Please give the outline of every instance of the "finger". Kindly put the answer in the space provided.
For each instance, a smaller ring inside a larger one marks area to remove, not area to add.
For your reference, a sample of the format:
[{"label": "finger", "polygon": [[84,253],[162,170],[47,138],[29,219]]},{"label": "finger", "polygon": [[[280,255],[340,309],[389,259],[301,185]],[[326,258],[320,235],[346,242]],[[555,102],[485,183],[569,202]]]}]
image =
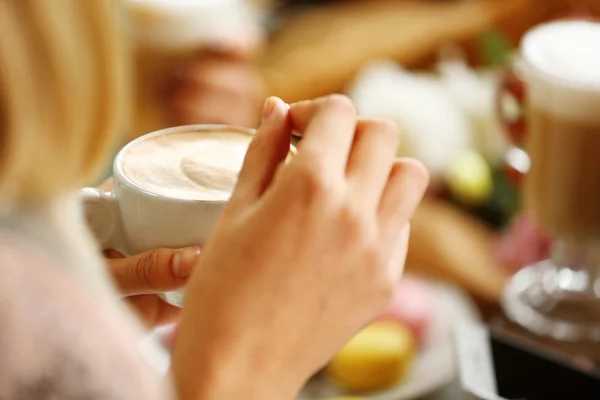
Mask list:
[{"label": "finger", "polygon": [[177,321],[182,310],[165,302],[156,295],[148,294],[129,297],[125,299],[126,303],[132,308],[134,312],[142,321],[147,327],[153,327],[170,323]]},{"label": "finger", "polygon": [[106,250],[103,252],[105,257],[111,259],[115,259],[124,258],[125,256],[121,253],[119,251],[113,250]]},{"label": "finger", "polygon": [[317,113],[327,106],[327,102],[338,102],[341,104],[346,104],[353,113],[356,114],[354,107],[350,99],[346,96],[337,94],[332,94],[334,95],[325,96],[310,100],[304,100],[293,103],[290,104],[290,119],[293,135],[300,137],[304,137],[307,129]]},{"label": "finger", "polygon": [[247,152],[237,185],[230,202],[235,203],[240,200],[247,202],[255,200],[262,195],[271,182],[279,165],[284,162],[289,152],[290,141],[291,137],[287,104],[277,97],[270,97],[265,102],[260,126]]},{"label": "finger", "polygon": [[315,156],[319,158],[326,173],[330,171],[336,173],[345,174],[348,157],[353,142],[357,119],[356,111],[349,98],[339,95],[331,95],[319,99],[292,104],[290,110],[290,118],[293,130],[303,136],[302,151],[298,151],[298,159],[309,157],[314,159]]},{"label": "finger", "polygon": [[392,253],[389,269],[393,282],[398,283],[402,278],[405,267],[405,265],[409,243],[410,231],[410,223],[406,223],[401,229],[391,251]]},{"label": "finger", "polygon": [[350,187],[354,192],[354,198],[369,209],[376,210],[379,205],[382,193],[387,183],[397,150],[399,142],[399,131],[397,125],[391,121],[383,119],[360,119],[357,125],[354,143],[351,150],[346,171]]},{"label": "finger", "polygon": [[403,227],[410,219],[421,200],[423,196],[429,180],[428,172],[420,162],[410,159],[402,159],[395,162],[390,173],[388,181],[381,198],[378,211],[378,216],[381,235],[383,240],[393,245],[400,234]]},{"label": "finger", "polygon": [[196,265],[200,255],[200,249],[196,247],[190,247],[181,250],[163,249],[157,249],[135,256],[108,260],[109,269],[116,285],[122,294],[126,296],[138,294],[146,294],[172,290],[182,287]]}]

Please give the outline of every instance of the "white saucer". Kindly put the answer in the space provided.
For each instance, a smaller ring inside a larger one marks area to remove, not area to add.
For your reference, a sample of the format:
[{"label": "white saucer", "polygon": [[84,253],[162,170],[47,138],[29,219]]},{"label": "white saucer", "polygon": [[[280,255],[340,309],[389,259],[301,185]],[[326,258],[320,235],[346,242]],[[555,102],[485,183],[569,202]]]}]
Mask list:
[{"label": "white saucer", "polygon": [[406,400],[418,398],[429,394],[449,384],[457,375],[458,370],[455,361],[452,336],[454,326],[458,323],[464,321],[479,321],[480,317],[475,306],[468,296],[455,286],[442,283],[433,283],[435,294],[434,304],[435,310],[427,344],[415,361],[407,378],[398,385],[388,390],[374,393],[348,393],[337,388],[325,378],[320,377],[311,380],[301,395],[301,400],[323,400],[338,396],[347,396],[352,395],[371,400]]}]

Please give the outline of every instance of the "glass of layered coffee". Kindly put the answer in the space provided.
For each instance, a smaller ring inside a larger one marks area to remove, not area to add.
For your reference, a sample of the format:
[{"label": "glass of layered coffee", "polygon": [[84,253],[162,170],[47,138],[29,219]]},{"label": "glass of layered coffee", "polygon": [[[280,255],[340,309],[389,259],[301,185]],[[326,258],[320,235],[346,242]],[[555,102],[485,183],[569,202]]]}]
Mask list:
[{"label": "glass of layered coffee", "polygon": [[524,182],[524,204],[545,230],[557,238],[550,259],[524,269],[514,276],[506,288],[503,304],[506,313],[514,321],[534,332],[561,340],[584,341],[600,341],[600,23],[585,21],[558,21],[536,27],[524,36],[516,68],[525,85],[525,107],[526,125],[525,146],[531,165]]}]

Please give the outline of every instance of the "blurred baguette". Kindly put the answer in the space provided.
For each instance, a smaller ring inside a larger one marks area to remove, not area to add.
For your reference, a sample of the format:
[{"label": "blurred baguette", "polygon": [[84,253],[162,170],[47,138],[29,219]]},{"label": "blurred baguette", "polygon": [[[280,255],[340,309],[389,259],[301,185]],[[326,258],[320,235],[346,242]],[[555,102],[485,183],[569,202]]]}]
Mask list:
[{"label": "blurred baguette", "polygon": [[369,61],[383,58],[395,60],[406,66],[410,66],[421,59],[429,56],[445,43],[466,41],[512,15],[518,14],[525,10],[544,8],[543,3],[547,0],[467,0],[466,1],[434,2],[402,1],[352,2],[319,7],[293,17],[273,38],[260,62],[260,66],[273,95],[277,95],[289,102],[318,96],[334,92],[342,92],[355,75]]},{"label": "blurred baguette", "polygon": [[418,209],[411,222],[411,236],[407,262],[407,269],[436,277],[450,280],[460,285],[476,297],[482,300],[494,303],[499,301],[507,276],[500,267],[492,258],[491,248],[493,236],[492,232],[479,221],[445,202],[426,199]]}]

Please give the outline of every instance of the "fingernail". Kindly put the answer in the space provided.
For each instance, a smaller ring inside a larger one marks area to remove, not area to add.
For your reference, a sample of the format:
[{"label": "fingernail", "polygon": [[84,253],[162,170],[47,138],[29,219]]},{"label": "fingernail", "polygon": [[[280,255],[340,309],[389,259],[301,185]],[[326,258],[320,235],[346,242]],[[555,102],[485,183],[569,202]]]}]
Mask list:
[{"label": "fingernail", "polygon": [[263,120],[268,118],[272,115],[276,105],[276,100],[272,97],[270,97],[266,99],[264,104],[262,116]]},{"label": "fingernail", "polygon": [[124,255],[121,253],[115,250],[107,250],[105,251],[104,252],[104,256],[107,258],[111,259],[124,258]]},{"label": "fingernail", "polygon": [[200,254],[200,248],[196,247],[191,247],[178,251],[172,258],[172,267],[173,273],[176,277],[181,279],[189,277],[192,271],[196,264]]}]

